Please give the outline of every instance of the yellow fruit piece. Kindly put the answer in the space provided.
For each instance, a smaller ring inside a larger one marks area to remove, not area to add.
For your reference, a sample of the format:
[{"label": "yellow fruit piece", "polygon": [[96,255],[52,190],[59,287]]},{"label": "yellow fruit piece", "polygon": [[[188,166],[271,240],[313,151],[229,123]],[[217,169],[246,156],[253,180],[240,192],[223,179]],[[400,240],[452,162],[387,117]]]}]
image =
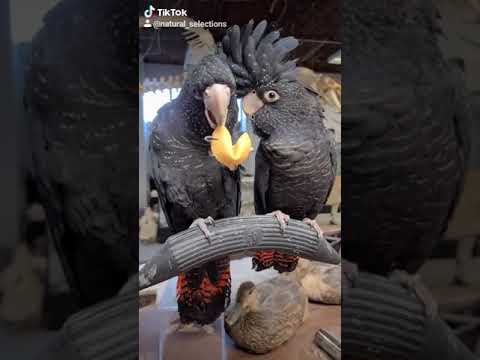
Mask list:
[{"label": "yellow fruit piece", "polygon": [[242,134],[235,145],[232,145],[232,140],[231,135],[226,127],[222,126],[218,126],[212,134],[211,151],[215,158],[221,163],[233,171],[247,159],[252,150],[252,141],[247,133]]}]

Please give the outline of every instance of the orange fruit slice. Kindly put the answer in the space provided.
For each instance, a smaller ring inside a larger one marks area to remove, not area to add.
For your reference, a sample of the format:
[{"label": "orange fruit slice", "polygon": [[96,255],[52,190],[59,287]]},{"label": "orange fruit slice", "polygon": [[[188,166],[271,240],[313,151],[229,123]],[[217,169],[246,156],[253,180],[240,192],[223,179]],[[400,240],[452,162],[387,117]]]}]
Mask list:
[{"label": "orange fruit slice", "polygon": [[248,133],[243,133],[238,140],[236,144],[232,144],[232,138],[230,133],[225,126],[218,126],[212,134],[211,151],[214,157],[221,163],[233,171],[240,165],[245,162],[252,151],[252,143]]}]

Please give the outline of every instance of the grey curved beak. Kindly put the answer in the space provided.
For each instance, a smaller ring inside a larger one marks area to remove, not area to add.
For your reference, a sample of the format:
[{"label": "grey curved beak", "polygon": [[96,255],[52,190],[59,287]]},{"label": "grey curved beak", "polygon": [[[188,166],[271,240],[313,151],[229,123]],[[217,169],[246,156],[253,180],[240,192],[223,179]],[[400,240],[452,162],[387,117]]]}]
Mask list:
[{"label": "grey curved beak", "polygon": [[244,97],[243,102],[243,109],[246,114],[250,117],[252,116],[265,105],[263,101],[259,98],[256,92],[251,92],[246,96]]},{"label": "grey curved beak", "polygon": [[228,115],[228,110],[230,102],[231,96],[231,92],[230,88],[226,85],[222,84],[213,84],[206,89],[203,94],[203,99],[205,107],[205,115],[210,126],[213,130],[218,126],[224,126],[226,123]]}]

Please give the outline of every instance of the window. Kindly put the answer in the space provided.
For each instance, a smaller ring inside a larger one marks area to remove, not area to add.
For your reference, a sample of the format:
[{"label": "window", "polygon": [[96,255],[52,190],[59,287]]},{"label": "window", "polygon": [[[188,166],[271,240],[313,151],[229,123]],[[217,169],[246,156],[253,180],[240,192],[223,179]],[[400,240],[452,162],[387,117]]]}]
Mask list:
[{"label": "window", "polygon": [[146,92],[143,96],[143,103],[144,123],[146,124],[152,122],[156,115],[158,110],[164,105],[176,98],[179,94],[181,89],[179,88],[173,88],[171,89],[166,89]]}]

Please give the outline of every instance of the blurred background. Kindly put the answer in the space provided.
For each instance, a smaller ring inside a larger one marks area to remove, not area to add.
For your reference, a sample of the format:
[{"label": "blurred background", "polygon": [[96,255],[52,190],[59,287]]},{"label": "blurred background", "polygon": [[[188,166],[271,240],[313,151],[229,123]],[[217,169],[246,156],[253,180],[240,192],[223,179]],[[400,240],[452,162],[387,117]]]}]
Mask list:
[{"label": "blurred background", "polygon": [[480,270],[480,192],[478,188],[480,181],[480,46],[479,37],[473,34],[480,34],[480,2],[476,0],[436,0],[442,18],[441,22],[445,36],[440,39],[440,45],[447,58],[457,58],[463,61],[465,69],[465,77],[473,114],[473,121],[470,125],[471,156],[466,177],[465,189],[452,219],[444,239],[440,242],[431,259],[421,270],[421,275],[432,291],[445,320],[455,329],[455,333],[480,355],[480,279],[478,275]]}]

